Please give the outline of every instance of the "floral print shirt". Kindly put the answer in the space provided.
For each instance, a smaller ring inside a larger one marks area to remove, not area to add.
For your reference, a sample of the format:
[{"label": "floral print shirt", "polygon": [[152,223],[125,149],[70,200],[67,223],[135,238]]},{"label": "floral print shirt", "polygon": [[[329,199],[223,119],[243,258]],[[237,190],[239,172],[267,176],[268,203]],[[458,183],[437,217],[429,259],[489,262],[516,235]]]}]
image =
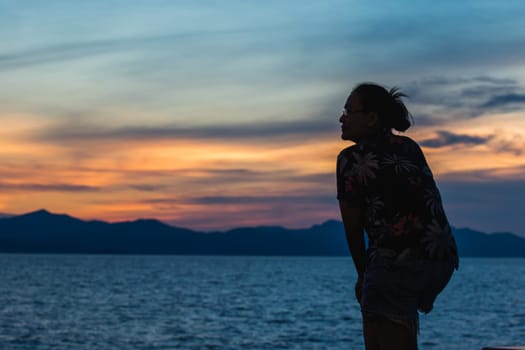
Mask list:
[{"label": "floral print shirt", "polygon": [[365,140],[343,150],[339,155],[337,161],[337,198],[348,202],[351,207],[360,207],[364,215],[364,226],[368,236],[369,256],[380,251],[386,251],[397,256],[404,255],[422,259],[439,260],[454,260],[457,268],[458,260],[457,247],[442,205],[441,198],[430,169],[420,148],[414,141],[407,137],[386,132],[379,136]]}]

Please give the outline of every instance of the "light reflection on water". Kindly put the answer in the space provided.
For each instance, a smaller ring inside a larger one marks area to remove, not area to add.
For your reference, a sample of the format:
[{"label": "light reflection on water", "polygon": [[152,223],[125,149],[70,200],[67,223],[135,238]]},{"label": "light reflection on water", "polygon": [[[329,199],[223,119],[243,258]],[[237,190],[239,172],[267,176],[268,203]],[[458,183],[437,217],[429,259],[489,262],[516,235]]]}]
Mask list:
[{"label": "light reflection on water", "polygon": [[[293,257],[138,256],[78,255],[0,255],[2,282],[0,286],[0,344],[2,349],[99,349],[104,348],[141,349],[363,349],[359,309],[353,297],[353,282],[355,278],[351,258]],[[525,310],[523,298],[525,287],[525,259],[464,259],[459,270],[438,300],[432,313],[421,317],[420,345],[424,349],[479,349],[488,345],[513,345],[525,343]]]}]

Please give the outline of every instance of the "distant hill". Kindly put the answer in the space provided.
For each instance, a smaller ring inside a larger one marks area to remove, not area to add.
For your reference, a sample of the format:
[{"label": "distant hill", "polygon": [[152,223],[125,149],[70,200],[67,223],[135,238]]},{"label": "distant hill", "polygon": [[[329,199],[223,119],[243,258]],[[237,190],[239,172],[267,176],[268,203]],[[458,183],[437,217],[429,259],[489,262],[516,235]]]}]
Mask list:
[{"label": "distant hill", "polygon": [[[222,232],[211,232],[205,233],[167,225],[157,220],[143,219],[128,222],[110,223],[99,221],[84,221],[67,215],[50,213],[46,209],[22,215],[0,218],[0,252],[27,253],[78,253],[101,254],[192,254],[237,255],[280,255],[347,256],[348,252],[341,221],[330,221],[304,229],[289,229],[271,226],[238,228]],[[525,239],[510,233],[487,234],[467,229],[453,229],[461,256],[512,257],[525,257]]]},{"label": "distant hill", "polygon": [[455,228],[453,230],[459,250],[461,256],[484,257],[525,257],[525,238],[516,235],[511,233],[493,233],[489,234],[483,233],[466,228],[459,229]]}]

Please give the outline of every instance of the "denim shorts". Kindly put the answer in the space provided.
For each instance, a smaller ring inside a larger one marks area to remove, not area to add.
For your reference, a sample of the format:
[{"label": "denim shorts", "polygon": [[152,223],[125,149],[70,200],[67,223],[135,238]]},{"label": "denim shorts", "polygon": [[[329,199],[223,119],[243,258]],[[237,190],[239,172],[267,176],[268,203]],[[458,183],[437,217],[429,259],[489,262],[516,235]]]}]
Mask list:
[{"label": "denim shorts", "polygon": [[360,302],[362,313],[367,314],[374,314],[383,316],[393,320],[406,321],[418,320],[418,311],[427,313],[432,310],[435,299],[448,283],[455,267],[455,262],[411,259],[400,261],[394,257],[376,256],[368,264],[364,276],[362,294]]}]

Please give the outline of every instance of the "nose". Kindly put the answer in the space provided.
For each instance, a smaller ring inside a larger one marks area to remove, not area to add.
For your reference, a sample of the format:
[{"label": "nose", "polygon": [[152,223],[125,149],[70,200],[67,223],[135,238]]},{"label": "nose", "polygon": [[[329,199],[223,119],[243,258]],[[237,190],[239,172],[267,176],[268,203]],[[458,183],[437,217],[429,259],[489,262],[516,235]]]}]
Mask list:
[{"label": "nose", "polygon": [[343,123],[343,122],[345,118],[344,114],[341,114],[340,119],[339,117],[339,122],[342,123]]}]

